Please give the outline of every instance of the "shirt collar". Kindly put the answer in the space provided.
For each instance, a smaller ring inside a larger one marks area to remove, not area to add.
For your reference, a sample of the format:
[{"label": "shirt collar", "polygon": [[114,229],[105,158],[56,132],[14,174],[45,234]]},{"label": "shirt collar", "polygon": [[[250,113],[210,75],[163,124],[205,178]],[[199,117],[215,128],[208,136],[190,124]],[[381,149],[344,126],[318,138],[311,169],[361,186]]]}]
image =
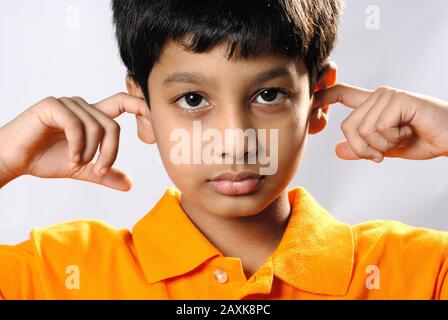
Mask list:
[{"label": "shirt collar", "polygon": [[[291,216],[281,242],[271,257],[273,264],[273,271],[276,276],[297,289],[320,294],[343,295],[347,292],[351,278],[354,256],[353,236],[350,226],[335,219],[302,187],[297,187],[288,191],[289,200],[292,205]],[[187,273],[214,256],[222,256],[221,252],[208,240],[192,222],[180,206],[181,192],[175,188],[168,188],[163,196],[149,213],[133,227],[133,238],[137,255],[146,277],[151,284],[156,282]]]},{"label": "shirt collar", "polygon": [[150,283],[153,283],[186,273],[193,270],[199,265],[214,256],[222,254],[200,231],[193,223],[185,213],[180,205],[180,198],[181,194],[179,190],[175,188],[169,188],[162,197],[148,214],[133,227],[133,236],[136,252],[141,264],[146,277]]},{"label": "shirt collar", "polygon": [[351,279],[354,260],[354,244],[353,235],[350,225],[341,222],[336,219],[316,201],[308,191],[302,187],[296,187],[288,192],[290,200],[293,204],[290,220],[280,243],[272,256],[273,260],[274,274],[289,284],[299,289],[314,293],[332,295],[345,295],[348,290]]}]

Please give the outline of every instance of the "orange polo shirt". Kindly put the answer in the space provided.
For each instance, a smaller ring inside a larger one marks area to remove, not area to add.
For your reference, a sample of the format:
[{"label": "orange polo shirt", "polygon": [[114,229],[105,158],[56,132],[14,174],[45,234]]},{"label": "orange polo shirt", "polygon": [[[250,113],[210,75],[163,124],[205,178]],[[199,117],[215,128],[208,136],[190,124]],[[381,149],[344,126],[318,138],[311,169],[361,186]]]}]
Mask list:
[{"label": "orange polo shirt", "polygon": [[181,192],[170,187],[152,210],[129,231],[112,227],[102,222],[87,220],[62,224],[47,228],[33,230],[29,240],[16,246],[0,246],[0,297],[6,299],[400,299],[448,299],[448,233],[409,226],[393,221],[373,221],[351,226],[335,219],[301,186],[288,191],[292,213],[283,237],[277,249],[250,279],[246,279],[239,258],[225,256],[207,240],[189,219],[179,204]]}]

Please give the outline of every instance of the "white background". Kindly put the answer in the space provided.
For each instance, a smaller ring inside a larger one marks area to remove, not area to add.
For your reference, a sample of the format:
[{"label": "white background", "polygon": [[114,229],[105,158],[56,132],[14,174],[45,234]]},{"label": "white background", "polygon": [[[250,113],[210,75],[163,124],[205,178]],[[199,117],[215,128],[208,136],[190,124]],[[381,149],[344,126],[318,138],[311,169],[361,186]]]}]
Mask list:
[{"label": "white background", "polygon": [[[0,21],[0,127],[46,96],[81,96],[92,103],[125,89],[124,82],[125,70],[119,58],[113,33],[109,0],[82,1],[50,0],[21,0],[9,1],[1,0]],[[330,124],[323,133],[310,137],[304,160],[291,186],[302,185],[328,210],[341,220],[351,223],[374,219],[392,219],[418,226],[448,231],[448,158],[421,161],[386,159],[380,166],[368,161],[351,162],[339,160],[334,153],[334,144],[344,138],[339,124],[350,113],[350,109],[335,104],[330,111]],[[434,96],[448,101],[447,79],[448,71],[448,0],[414,0],[376,1],[350,0],[347,4],[337,48],[332,56],[339,66],[339,81],[373,89],[383,84]],[[0,243],[14,244],[27,239],[30,229],[67,221],[86,218],[99,219],[118,227],[130,227],[150,210],[168,187],[173,186],[162,165],[156,147],[145,145],[137,139],[135,119],[130,115],[124,115],[117,120],[122,127],[121,148],[116,166],[126,171],[134,179],[134,189],[126,194],[88,183],[70,180],[43,180],[31,177],[21,177],[0,190]],[[372,29],[372,12],[369,8],[379,9],[379,29]]]}]

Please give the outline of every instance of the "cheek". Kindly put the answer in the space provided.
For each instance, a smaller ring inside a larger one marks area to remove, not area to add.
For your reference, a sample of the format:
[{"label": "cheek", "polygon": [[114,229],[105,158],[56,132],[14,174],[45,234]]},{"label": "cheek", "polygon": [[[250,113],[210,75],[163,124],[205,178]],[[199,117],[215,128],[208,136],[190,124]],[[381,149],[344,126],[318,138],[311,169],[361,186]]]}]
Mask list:
[{"label": "cheek", "polygon": [[279,169],[288,168],[294,170],[297,166],[302,156],[306,141],[307,135],[307,124],[308,116],[306,112],[295,111],[290,114],[287,119],[284,119],[279,127],[278,151]]},{"label": "cheek", "polygon": [[293,152],[298,150],[302,144],[307,132],[307,127],[308,115],[305,108],[297,108],[290,113],[287,118],[282,121],[279,127],[279,144],[282,152],[286,154]]},{"label": "cheek", "polygon": [[176,175],[176,171],[178,170],[178,166],[171,161],[171,151],[173,147],[176,143],[171,141],[171,135],[179,126],[173,119],[168,111],[160,110],[166,106],[161,105],[157,105],[153,104],[152,107],[151,118],[152,116],[152,126],[160,156],[163,163],[169,176],[173,179],[172,175]]},{"label": "cheek", "polygon": [[205,170],[201,170],[201,165],[177,163],[172,158],[171,152],[176,144],[176,142],[170,142],[169,135],[163,136],[158,143],[159,153],[166,171],[168,175],[178,188],[182,190],[186,190],[193,187],[200,181],[205,180],[204,171]]},{"label": "cheek", "polygon": [[173,182],[180,188],[190,187],[196,181],[205,173],[200,170],[201,165],[192,164],[191,162],[185,163],[180,162],[183,156],[187,155],[188,159],[191,159],[193,150],[191,143],[192,143],[192,131],[185,128],[185,124],[176,120],[175,116],[170,114],[162,114],[156,112],[153,116],[153,126],[154,132],[157,138],[157,145],[161,159],[163,163],[167,173]]}]

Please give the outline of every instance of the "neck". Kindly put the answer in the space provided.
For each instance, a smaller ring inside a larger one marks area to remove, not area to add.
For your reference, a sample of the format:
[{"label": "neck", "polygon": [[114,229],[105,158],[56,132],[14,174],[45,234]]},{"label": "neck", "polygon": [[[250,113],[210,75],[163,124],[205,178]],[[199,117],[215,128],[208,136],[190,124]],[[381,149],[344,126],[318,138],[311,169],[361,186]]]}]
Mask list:
[{"label": "neck", "polygon": [[194,207],[187,201],[181,198],[181,206],[198,229],[206,236],[208,240],[224,254],[224,256],[240,258],[246,278],[248,278],[257,271],[275,250],[280,242],[288,222],[291,210],[287,190],[284,190],[270,205],[256,215],[245,217],[234,217],[230,218],[217,216]]}]

